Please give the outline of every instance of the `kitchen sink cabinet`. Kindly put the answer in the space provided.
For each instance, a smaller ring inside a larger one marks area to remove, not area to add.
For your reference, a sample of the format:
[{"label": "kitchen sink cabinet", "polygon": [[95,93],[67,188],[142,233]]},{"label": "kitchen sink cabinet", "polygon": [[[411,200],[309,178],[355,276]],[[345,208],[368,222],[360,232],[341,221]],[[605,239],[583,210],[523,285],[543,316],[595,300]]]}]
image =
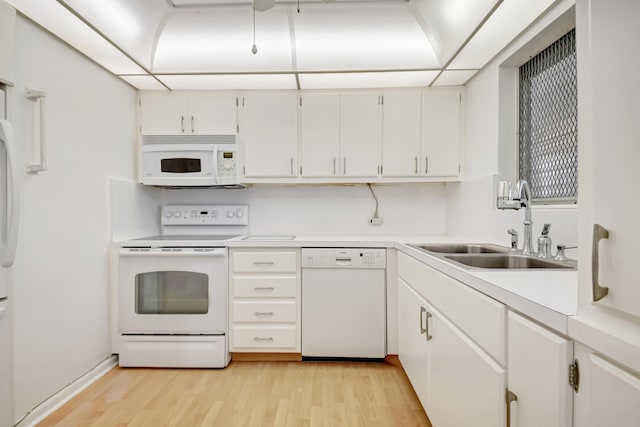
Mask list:
[{"label": "kitchen sink cabinet", "polygon": [[301,314],[300,296],[299,249],[235,249],[230,251],[230,351],[236,353],[301,353],[301,335],[300,322]]},{"label": "kitchen sink cabinet", "polygon": [[606,358],[594,350],[579,343],[575,343],[575,355],[580,372],[580,379],[578,391],[574,397],[574,427],[598,427],[605,426],[628,427],[637,427],[640,421],[640,373],[632,371],[616,362]]},{"label": "kitchen sink cabinet", "polygon": [[[485,300],[485,296],[473,290],[471,294],[459,293],[460,289],[450,292],[456,286],[465,286],[450,282],[447,277],[404,254],[398,253],[398,294],[399,358],[432,423],[437,426],[480,425],[505,426],[505,393],[507,377],[505,367],[487,352],[483,346],[492,347],[489,343],[504,343],[505,306],[497,302]],[[492,313],[496,311],[501,319],[495,325]],[[480,325],[483,332],[471,325],[470,318]],[[458,310],[455,305],[463,308]]]},{"label": "kitchen sink cabinet", "polygon": [[198,93],[188,94],[180,92],[141,92],[140,97],[140,129],[142,134],[147,135],[236,135],[237,119],[236,95],[228,93]]},{"label": "kitchen sink cabinet", "polygon": [[282,93],[250,93],[243,96],[240,101],[240,110],[239,139],[243,147],[244,161],[244,176],[248,178],[288,178],[297,176],[298,121],[297,96],[293,91]]},{"label": "kitchen sink cabinet", "polygon": [[573,391],[568,382],[568,368],[572,361],[573,347],[572,342],[552,332],[517,313],[510,311],[508,315],[508,389],[517,400],[507,403],[510,407],[511,425],[521,427],[572,427],[572,408]]},{"label": "kitchen sink cabinet", "polygon": [[411,91],[409,92],[385,92],[383,96],[383,125],[382,148],[382,177],[415,177],[421,175],[420,160],[422,105],[422,96],[420,91]]},{"label": "kitchen sink cabinet", "polygon": [[422,93],[422,138],[420,164],[420,174],[424,176],[457,177],[460,173],[460,145],[462,137],[463,122],[462,117],[462,88],[458,87],[445,88],[431,88]]}]

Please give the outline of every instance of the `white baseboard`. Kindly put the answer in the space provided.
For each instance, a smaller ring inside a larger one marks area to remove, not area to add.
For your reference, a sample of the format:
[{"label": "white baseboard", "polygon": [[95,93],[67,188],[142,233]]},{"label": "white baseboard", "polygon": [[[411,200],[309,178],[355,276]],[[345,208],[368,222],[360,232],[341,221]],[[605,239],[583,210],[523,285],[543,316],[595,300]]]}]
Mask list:
[{"label": "white baseboard", "polygon": [[14,427],[31,427],[35,426],[58,409],[63,405],[104,375],[118,365],[117,356],[113,355],[106,359],[94,368],[62,389],[58,392],[34,408],[21,419]]}]

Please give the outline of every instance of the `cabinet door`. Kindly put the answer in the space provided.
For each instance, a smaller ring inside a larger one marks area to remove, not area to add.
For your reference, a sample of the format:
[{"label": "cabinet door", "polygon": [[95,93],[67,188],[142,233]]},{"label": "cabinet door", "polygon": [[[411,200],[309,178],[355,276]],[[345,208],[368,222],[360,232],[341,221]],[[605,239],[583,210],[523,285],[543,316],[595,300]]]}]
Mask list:
[{"label": "cabinet door", "polygon": [[[637,18],[640,14],[640,2],[616,0],[611,2],[585,1],[577,3],[577,19],[582,31],[577,34],[578,61],[579,113],[579,204],[580,268],[586,271],[580,275],[580,316],[593,307],[608,306],[634,316],[637,323],[640,318],[640,286],[638,286],[637,247],[640,240],[640,197],[638,197],[640,146],[638,135],[638,119],[640,115],[640,88],[637,71],[640,67],[640,56],[621,53],[637,51],[637,42],[640,38],[640,28],[637,24]],[[609,237],[599,243],[599,275],[593,279],[591,273],[593,224],[600,224],[609,231]],[[592,280],[598,280],[600,286],[608,288],[608,294],[592,306]],[[607,315],[614,312],[604,309],[601,313]]]},{"label": "cabinet door", "polygon": [[418,176],[420,164],[421,124],[421,92],[391,92],[384,94],[383,107],[382,167],[382,176],[399,177]]},{"label": "cabinet door", "polygon": [[236,94],[199,94],[189,96],[189,129],[192,134],[217,135],[236,135],[237,115]]},{"label": "cabinet door", "polygon": [[423,407],[428,411],[429,367],[429,353],[430,345],[427,339],[426,327],[427,323],[427,313],[430,307],[404,280],[398,277],[398,355],[404,369]]},{"label": "cabinet door", "polygon": [[429,375],[428,415],[433,425],[438,427],[479,426],[501,427],[505,425],[505,403],[506,371],[491,358],[456,327],[438,312],[434,310],[429,327],[432,332]]},{"label": "cabinet door", "polygon": [[380,97],[375,93],[357,93],[340,95],[340,167],[341,175],[352,177],[374,177],[378,176],[381,146],[381,114]]},{"label": "cabinet door", "polygon": [[301,161],[303,177],[332,177],[338,175],[340,132],[340,94],[306,94],[301,96]]},{"label": "cabinet door", "polygon": [[574,426],[579,427],[600,427],[604,426],[627,427],[638,427],[640,420],[640,377],[633,373],[600,357],[588,348],[576,343],[576,357],[580,371],[580,382],[579,389],[574,398]]},{"label": "cabinet door", "polygon": [[144,135],[181,135],[189,132],[188,99],[187,95],[164,92],[143,92],[140,96],[140,117],[141,133]]},{"label": "cabinet door", "polygon": [[267,94],[256,94],[245,95],[243,100],[242,121],[240,128],[241,141],[244,145],[245,177],[291,177],[296,175],[297,143],[297,96],[293,93]]},{"label": "cabinet door", "polygon": [[461,134],[461,88],[437,88],[429,89],[423,93],[422,104],[422,140],[421,173],[427,176],[458,176],[460,171],[460,162],[459,158]]},{"label": "cabinet door", "polygon": [[572,423],[572,390],[568,383],[568,367],[571,362],[572,346],[569,341],[510,311],[508,317],[508,389],[517,396],[517,400],[511,404],[511,425],[521,427],[570,427]]}]

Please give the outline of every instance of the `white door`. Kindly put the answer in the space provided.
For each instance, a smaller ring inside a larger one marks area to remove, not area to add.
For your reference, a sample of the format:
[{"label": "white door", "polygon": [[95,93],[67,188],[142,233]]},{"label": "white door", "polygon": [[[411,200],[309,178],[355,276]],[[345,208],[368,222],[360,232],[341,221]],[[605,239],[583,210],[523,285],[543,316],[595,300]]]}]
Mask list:
[{"label": "white door", "polygon": [[302,177],[333,177],[339,174],[340,116],[340,94],[305,94],[301,96],[300,112],[301,116],[301,142],[300,140]]},{"label": "white door", "polygon": [[383,176],[400,177],[419,176],[420,167],[421,123],[422,117],[421,92],[385,92],[383,101],[382,172]]},{"label": "white door", "polygon": [[289,177],[296,176],[297,162],[297,97],[295,93],[264,94],[246,94],[243,99],[242,116],[240,127],[240,139],[244,147],[245,177]]},{"label": "white door", "polygon": [[519,427],[572,427],[572,406],[573,390],[568,383],[568,367],[571,361],[573,347],[571,342],[513,312],[508,313],[508,389],[517,396],[517,400],[511,404],[511,425]]},{"label": "white door", "polygon": [[353,177],[377,177],[380,163],[381,139],[381,112],[380,97],[375,93],[340,94],[340,167],[341,175]]},{"label": "white door", "polygon": [[422,137],[421,174],[428,176],[458,176],[460,171],[460,147],[462,122],[461,117],[461,88],[455,87],[451,88],[434,88],[426,90],[423,94],[422,105]]},{"label": "white door", "polygon": [[398,355],[403,368],[413,387],[424,409],[428,412],[429,378],[429,359],[430,345],[428,341],[427,324],[427,314],[432,307],[402,279],[398,277]]},{"label": "white door", "polygon": [[[638,163],[640,156],[640,140],[638,129],[640,88],[637,71],[640,67],[640,55],[625,53],[637,51],[637,42],[640,38],[640,26],[636,23],[640,12],[640,2],[618,0],[609,2],[595,1],[581,2],[578,17],[583,24],[577,38],[578,47],[579,129],[579,229],[580,301],[579,316],[584,315],[593,305],[592,281],[597,279],[599,286],[608,288],[608,294],[593,306],[607,306],[634,316],[637,322],[640,317],[640,288],[638,284],[637,249],[640,238],[640,199],[638,189],[640,178]],[[609,237],[593,247],[594,224],[599,224],[608,230]],[[599,248],[599,271],[596,278],[592,274],[592,252]],[[602,310],[606,315],[612,311]]]},{"label": "white door", "polygon": [[237,132],[237,115],[236,94],[195,94],[189,96],[189,124],[190,132],[195,135],[235,135]]},{"label": "white door", "polygon": [[141,133],[144,135],[180,135],[190,133],[190,118],[188,114],[188,98],[186,94],[181,94],[162,92],[142,92],[140,95],[140,119]]},{"label": "white door", "polygon": [[604,359],[590,349],[576,342],[575,353],[580,371],[580,382],[579,389],[574,398],[574,426],[579,427],[601,427],[605,426],[626,427],[637,427],[640,423],[640,377],[636,372],[635,374],[621,366]]},{"label": "white door", "polygon": [[506,371],[456,327],[437,311],[433,311],[429,326],[432,337],[430,359],[429,378],[428,415],[433,425],[439,427],[480,426],[500,427],[505,425],[505,407]]}]

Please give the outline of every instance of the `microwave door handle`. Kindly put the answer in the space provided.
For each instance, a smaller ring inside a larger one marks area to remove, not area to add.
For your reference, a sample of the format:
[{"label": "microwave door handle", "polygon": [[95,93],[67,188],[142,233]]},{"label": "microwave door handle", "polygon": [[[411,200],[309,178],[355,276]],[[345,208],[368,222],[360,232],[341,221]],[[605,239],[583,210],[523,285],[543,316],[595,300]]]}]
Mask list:
[{"label": "microwave door handle", "polygon": [[6,153],[8,170],[10,171],[9,179],[11,184],[7,186],[7,197],[11,207],[7,206],[7,230],[5,242],[0,242],[0,265],[3,267],[10,267],[14,261],[17,242],[19,222],[19,209],[20,205],[19,182],[17,155],[13,129],[8,121],[0,120],[0,141],[4,142]]},{"label": "microwave door handle", "polygon": [[214,144],[213,151],[213,175],[216,184],[219,184],[218,162],[218,146]]}]

